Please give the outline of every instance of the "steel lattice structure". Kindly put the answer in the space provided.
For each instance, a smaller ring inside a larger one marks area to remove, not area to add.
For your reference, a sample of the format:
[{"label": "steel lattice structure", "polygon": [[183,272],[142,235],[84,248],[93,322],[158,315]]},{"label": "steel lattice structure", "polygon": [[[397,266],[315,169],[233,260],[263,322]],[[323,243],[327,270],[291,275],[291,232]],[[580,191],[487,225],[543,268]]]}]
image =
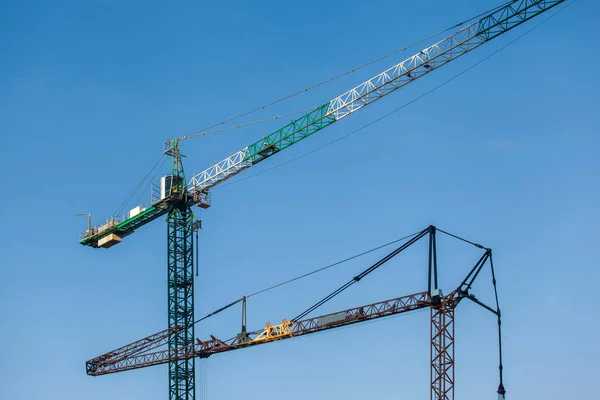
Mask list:
[{"label": "steel lattice structure", "polygon": [[[194,340],[194,305],[193,252],[193,213],[184,203],[182,209],[172,208],[167,219],[168,233],[168,316],[169,328],[183,327],[174,333],[168,343],[170,355],[176,354],[183,347],[193,344]],[[175,360],[169,363],[169,388],[170,398],[191,400],[195,398],[194,392],[195,372],[195,362],[193,358],[187,359]]]},{"label": "steel lattice structure", "polygon": [[445,298],[441,299],[440,303],[431,307],[431,322],[430,326],[431,336],[431,389],[430,398],[433,400],[454,400],[454,336],[455,332],[454,327],[454,314],[455,308],[459,301],[458,292],[455,291]]},{"label": "steel lattice structure", "polygon": [[[268,158],[374,102],[434,71],[510,30],[566,1],[564,0],[516,0],[495,8],[482,17],[473,19],[449,36],[426,48],[359,85],[313,109],[308,113],[197,174],[187,181],[184,176],[178,139],[167,141],[165,153],[173,158],[170,191],[165,195],[153,200],[151,204],[125,216],[112,216],[101,224],[89,227],[80,237],[80,243],[85,246],[108,248],[116,244],[136,230],[162,216],[168,215],[168,280],[169,334],[160,340],[168,340],[170,348],[169,391],[171,400],[194,399],[194,366],[192,353],[186,352],[193,340],[193,281],[192,270],[193,256],[191,236],[193,217],[191,207],[195,205],[205,208],[210,207],[210,189],[252,166]],[[130,349],[125,354],[133,355],[137,349]]]},{"label": "steel lattice structure", "polygon": [[[284,321],[279,325],[267,324],[267,328],[253,333],[257,335],[255,339],[239,343],[227,343],[214,337],[206,341],[197,340],[195,344],[183,346],[175,351],[171,349],[151,352],[128,353],[125,348],[115,350],[87,362],[87,371],[88,375],[96,376],[172,362],[192,359],[195,357],[206,358],[216,354],[274,341],[288,339],[322,331],[425,308],[430,307],[430,300],[427,291],[350,309],[336,313],[328,314],[299,321]],[[140,340],[140,342],[147,343],[151,341],[151,337]],[[132,346],[139,345],[137,341]],[[332,322],[323,323],[329,320]]]}]

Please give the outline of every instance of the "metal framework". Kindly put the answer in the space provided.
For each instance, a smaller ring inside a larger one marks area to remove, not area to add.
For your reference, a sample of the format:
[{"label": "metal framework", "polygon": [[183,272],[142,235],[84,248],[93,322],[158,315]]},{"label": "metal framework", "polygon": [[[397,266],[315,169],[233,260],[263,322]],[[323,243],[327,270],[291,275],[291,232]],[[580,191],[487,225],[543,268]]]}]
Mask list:
[{"label": "metal framework", "polygon": [[[110,248],[139,228],[166,214],[168,230],[168,253],[169,327],[168,334],[149,344],[110,353],[105,360],[98,358],[88,362],[86,369],[91,375],[122,362],[137,369],[135,357],[166,339],[170,348],[164,353],[152,353],[144,364],[169,362],[169,391],[171,400],[194,398],[194,356],[200,356],[193,342],[193,253],[192,230],[193,216],[190,207],[196,205],[205,208],[210,206],[210,189],[240,172],[288,147],[433,71],[532,18],[564,2],[566,0],[516,0],[497,8],[447,37],[337,97],[313,109],[307,114],[295,120],[194,176],[189,181],[185,180],[179,147],[179,140],[169,141],[165,152],[173,158],[171,193],[167,197],[151,201],[150,205],[124,217],[111,217],[102,224],[88,228],[80,238],[80,243],[85,246]],[[437,269],[434,259],[430,264],[430,277],[429,294],[436,305],[441,296],[437,287],[437,273],[432,277],[431,273]],[[435,315],[442,337],[449,338],[445,323],[452,315],[445,311]],[[213,348],[222,350],[232,345],[214,339]],[[296,322],[291,322],[282,332],[292,328]],[[443,388],[451,387],[449,381],[444,380]],[[477,303],[475,297],[466,296]],[[443,395],[443,391],[438,391],[438,397]]]},{"label": "metal framework", "polygon": [[430,372],[431,382],[430,400],[454,400],[454,310],[460,299],[455,291],[446,297],[442,297],[440,303],[431,307],[431,322],[430,326],[431,338],[431,368]]},{"label": "metal framework", "polygon": [[173,327],[175,328],[170,328],[139,340],[92,359],[86,362],[86,373],[89,375],[97,375],[99,371],[98,367],[105,364],[113,364],[116,362],[124,360],[135,355],[155,349],[168,343],[176,332],[182,329],[181,327]]},{"label": "metal framework", "polygon": [[[88,375],[96,376],[167,363],[175,360],[180,361],[196,357],[205,358],[215,354],[271,342],[300,336],[376,319],[429,307],[431,303],[427,292],[418,293],[350,309],[335,313],[327,314],[298,321],[289,321],[283,320],[281,325],[272,325],[268,322],[264,329],[248,333],[256,337],[239,342],[234,340],[229,343],[218,339],[213,336],[210,340],[204,341],[197,340],[195,344],[184,346],[177,351],[167,350],[141,353],[141,351],[130,352],[129,348],[138,349],[147,345],[149,350],[159,346],[148,346],[151,336],[90,360],[86,363]],[[169,332],[163,330],[158,336],[163,343]]]},{"label": "metal framework", "polygon": [[180,350],[194,343],[194,282],[193,268],[194,246],[193,237],[194,216],[188,203],[184,173],[178,139],[172,143],[168,142],[164,153],[172,157],[172,174],[169,198],[169,210],[167,221],[168,300],[168,319],[169,327],[173,332],[168,342],[168,352],[173,359],[169,361],[169,400],[195,400],[195,360],[191,358],[178,358]]}]

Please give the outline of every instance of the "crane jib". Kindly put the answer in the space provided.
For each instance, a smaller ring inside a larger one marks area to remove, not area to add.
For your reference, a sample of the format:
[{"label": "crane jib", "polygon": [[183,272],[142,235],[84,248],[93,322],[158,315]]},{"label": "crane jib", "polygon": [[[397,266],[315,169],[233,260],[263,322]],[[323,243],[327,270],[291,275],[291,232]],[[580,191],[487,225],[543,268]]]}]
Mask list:
[{"label": "crane jib", "polygon": [[566,0],[523,0],[506,6],[460,30],[374,77],[317,108],[242,150],[243,156],[243,163],[232,163],[230,159],[237,156],[237,154],[216,164],[219,168],[212,167],[193,177],[188,186],[192,190],[207,190],[252,165],[269,157],[354,112],[476,48],[488,41]]}]

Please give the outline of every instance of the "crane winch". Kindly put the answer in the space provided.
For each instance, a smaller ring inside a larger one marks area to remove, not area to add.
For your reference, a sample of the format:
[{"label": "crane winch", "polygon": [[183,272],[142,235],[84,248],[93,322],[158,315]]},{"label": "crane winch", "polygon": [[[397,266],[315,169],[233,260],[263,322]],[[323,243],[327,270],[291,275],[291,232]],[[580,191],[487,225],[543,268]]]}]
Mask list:
[{"label": "crane winch", "polygon": [[[180,144],[182,138],[166,141],[164,153],[172,158],[171,174],[161,178],[160,193],[149,205],[135,207],[124,217],[114,216],[95,226],[91,226],[81,235],[80,244],[96,248],[110,248],[138,229],[163,215],[167,215],[168,305],[168,324],[170,332],[168,343],[170,351],[194,345],[193,233],[194,223],[193,205],[206,209],[211,206],[210,190],[226,180],[336,122],[435,70],[565,1],[561,0],[513,0],[496,8],[441,40],[326,103],[318,106],[299,118],[186,180],[182,162]],[[183,357],[169,360],[169,399],[174,400],[195,398],[194,358]]]}]

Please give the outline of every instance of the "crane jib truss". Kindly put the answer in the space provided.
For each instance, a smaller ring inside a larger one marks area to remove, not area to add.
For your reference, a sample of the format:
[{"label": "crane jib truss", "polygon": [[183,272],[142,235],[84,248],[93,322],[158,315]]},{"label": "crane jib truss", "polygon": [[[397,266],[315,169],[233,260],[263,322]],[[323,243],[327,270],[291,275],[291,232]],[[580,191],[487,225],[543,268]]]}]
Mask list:
[{"label": "crane jib truss", "polygon": [[189,190],[202,192],[208,190],[220,182],[261,161],[345,117],[367,105],[408,84],[472,50],[565,0],[545,1],[530,0],[509,5],[477,21],[383,72],[296,120],[191,178],[188,186]]},{"label": "crane jib truss", "polygon": [[[174,330],[169,335],[168,342],[172,351],[188,346],[193,335],[193,326],[188,325],[193,319],[193,283],[192,272],[193,256],[190,229],[181,224],[192,224],[193,218],[191,208],[194,204],[204,208],[210,207],[210,189],[252,166],[264,160],[408,84],[420,78],[536,16],[564,2],[566,0],[515,0],[493,10],[488,14],[459,29],[448,37],[420,51],[416,54],[339,96],[315,108],[310,112],[199,173],[187,181],[184,176],[178,139],[167,141],[166,154],[173,157],[173,171],[170,190],[166,195],[152,201],[150,205],[125,216],[113,216],[101,224],[89,227],[80,237],[80,245],[108,248],[116,244],[139,228],[162,216],[167,214],[169,245],[168,255],[169,265],[169,327]],[[175,354],[170,365],[170,399],[175,400],[194,398],[194,363],[179,362],[183,359]]]},{"label": "crane jib truss", "polygon": [[311,318],[295,322],[291,321],[285,321],[280,325],[273,326],[268,324],[269,328],[260,331],[264,337],[246,342],[229,344],[214,337],[206,341],[198,341],[194,344],[180,348],[176,351],[172,349],[152,352],[129,354],[116,350],[86,362],[86,371],[88,375],[96,376],[167,363],[175,359],[180,360],[192,359],[196,357],[205,358],[215,354],[257,345],[274,341],[292,338],[357,323],[425,308],[430,307],[430,300],[427,291],[415,294],[358,307],[339,312]]}]

